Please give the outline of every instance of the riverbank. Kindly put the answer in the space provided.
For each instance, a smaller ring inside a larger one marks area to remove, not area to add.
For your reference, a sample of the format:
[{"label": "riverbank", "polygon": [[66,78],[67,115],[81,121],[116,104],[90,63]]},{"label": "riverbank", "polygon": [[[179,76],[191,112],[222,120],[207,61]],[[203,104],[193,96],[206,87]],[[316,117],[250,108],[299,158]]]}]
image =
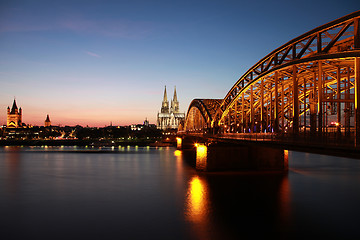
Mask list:
[{"label": "riverbank", "polygon": [[0,146],[94,146],[98,147],[107,146],[174,146],[176,142],[164,142],[152,140],[129,140],[115,141],[109,140],[103,141],[85,140],[71,139],[71,140],[68,139],[64,140],[0,140]]}]

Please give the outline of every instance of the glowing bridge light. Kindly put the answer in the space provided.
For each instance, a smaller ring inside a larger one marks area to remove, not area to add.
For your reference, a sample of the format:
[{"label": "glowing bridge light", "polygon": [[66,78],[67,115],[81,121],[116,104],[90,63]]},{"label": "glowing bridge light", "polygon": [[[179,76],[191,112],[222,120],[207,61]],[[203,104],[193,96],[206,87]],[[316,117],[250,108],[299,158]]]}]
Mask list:
[{"label": "glowing bridge light", "polygon": [[201,170],[206,170],[207,164],[207,146],[203,144],[196,143],[195,145],[196,147],[196,169]]},{"label": "glowing bridge light", "polygon": [[178,149],[182,147],[182,138],[178,137],[176,138],[177,142],[177,147]]}]

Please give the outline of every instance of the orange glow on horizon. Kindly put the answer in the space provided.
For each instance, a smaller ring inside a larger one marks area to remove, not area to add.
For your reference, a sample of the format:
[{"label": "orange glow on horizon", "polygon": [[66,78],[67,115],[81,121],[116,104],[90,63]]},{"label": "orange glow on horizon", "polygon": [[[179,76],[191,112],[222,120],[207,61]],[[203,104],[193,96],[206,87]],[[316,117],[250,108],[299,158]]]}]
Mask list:
[{"label": "orange glow on horizon", "polygon": [[[157,109],[146,111],[141,110],[137,111],[127,109],[122,111],[120,108],[120,110],[95,108],[91,109],[78,108],[77,106],[66,106],[65,104],[60,106],[56,105],[43,109],[31,105],[23,100],[16,100],[18,107],[21,107],[23,111],[22,122],[28,125],[37,126],[43,126],[48,113],[51,120],[52,126],[74,126],[79,125],[85,127],[87,126],[92,127],[103,127],[108,126],[112,123],[113,126],[128,126],[132,124],[143,124],[146,117],[150,124],[156,124],[156,113]],[[7,117],[7,113],[6,115],[7,107],[12,104],[11,100],[9,103],[0,105],[2,112],[0,109],[0,125],[6,125]]]}]

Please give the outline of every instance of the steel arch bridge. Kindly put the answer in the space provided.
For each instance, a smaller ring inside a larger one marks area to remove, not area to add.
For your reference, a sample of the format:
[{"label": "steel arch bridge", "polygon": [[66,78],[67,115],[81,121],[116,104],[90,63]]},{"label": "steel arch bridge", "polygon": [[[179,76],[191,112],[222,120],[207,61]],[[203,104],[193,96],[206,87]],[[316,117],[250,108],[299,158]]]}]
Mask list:
[{"label": "steel arch bridge", "polygon": [[259,61],[240,77],[223,99],[194,99],[189,106],[186,119],[179,133],[188,133],[197,132],[238,136],[259,133],[263,135],[282,136],[305,136],[313,138],[335,137],[338,141],[341,137],[353,143],[360,143],[360,23],[360,10],[316,28],[288,42],[270,53]]},{"label": "steel arch bridge", "polygon": [[213,121],[215,114],[217,110],[220,106],[223,99],[194,99],[190,104],[186,117],[184,127],[184,131],[199,132],[204,132],[208,131],[211,127],[211,122]]}]

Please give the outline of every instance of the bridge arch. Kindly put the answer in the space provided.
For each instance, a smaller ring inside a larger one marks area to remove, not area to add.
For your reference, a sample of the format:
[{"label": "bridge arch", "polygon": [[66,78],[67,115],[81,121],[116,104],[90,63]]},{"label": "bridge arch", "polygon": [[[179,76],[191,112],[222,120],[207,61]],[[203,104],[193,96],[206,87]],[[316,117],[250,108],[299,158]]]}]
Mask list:
[{"label": "bridge arch", "polygon": [[212,119],[211,126],[219,128],[221,133],[272,132],[291,132],[297,134],[301,132],[322,133],[334,124],[336,131],[341,132],[343,131],[350,135],[354,126],[360,137],[360,111],[357,107],[360,102],[359,90],[360,72],[360,32],[359,28],[360,10],[314,29],[292,40],[271,52],[252,67],[237,81],[227,94],[216,111]]},{"label": "bridge arch", "polygon": [[190,104],[190,105],[187,112],[186,117],[183,128],[182,129],[183,131],[192,132],[204,131],[204,129],[206,129],[210,128],[215,113],[222,101],[222,99],[194,99]]}]

